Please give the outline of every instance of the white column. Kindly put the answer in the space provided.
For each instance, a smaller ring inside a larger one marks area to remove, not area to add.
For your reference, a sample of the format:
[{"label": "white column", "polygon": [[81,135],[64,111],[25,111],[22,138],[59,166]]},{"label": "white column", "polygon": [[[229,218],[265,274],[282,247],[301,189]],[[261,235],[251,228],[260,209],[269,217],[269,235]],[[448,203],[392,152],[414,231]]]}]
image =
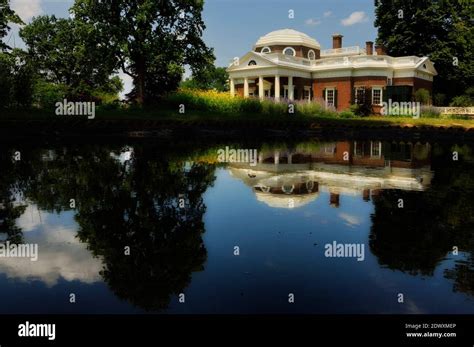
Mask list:
[{"label": "white column", "polygon": [[280,98],[280,77],[279,75],[275,75],[275,100],[279,100]]},{"label": "white column", "polygon": [[235,94],[235,83],[233,78],[230,78],[230,94],[233,98]]},{"label": "white column", "polygon": [[259,98],[262,99],[264,98],[264,92],[263,77],[261,76],[259,76]]},{"label": "white column", "polygon": [[289,76],[288,79],[288,99],[290,100],[294,100],[294,91],[293,80],[293,76]]},{"label": "white column", "polygon": [[279,151],[275,151],[274,154],[274,164],[279,164],[279,159],[280,153]]},{"label": "white column", "polygon": [[244,79],[244,96],[246,99],[249,95],[249,88],[248,79],[246,76]]}]

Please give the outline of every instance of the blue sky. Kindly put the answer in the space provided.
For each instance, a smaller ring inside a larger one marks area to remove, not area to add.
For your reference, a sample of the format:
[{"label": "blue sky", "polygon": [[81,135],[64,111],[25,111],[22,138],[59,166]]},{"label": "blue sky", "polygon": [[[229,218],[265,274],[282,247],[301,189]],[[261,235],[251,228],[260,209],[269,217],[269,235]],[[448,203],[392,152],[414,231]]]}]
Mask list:
[{"label": "blue sky", "polygon": [[[331,48],[331,35],[336,32],[343,34],[343,46],[365,45],[365,41],[370,40],[374,41],[376,37],[376,30],[373,25],[374,19],[374,0],[206,0],[203,15],[206,26],[204,39],[208,46],[213,47],[216,55],[216,66],[227,66],[233,57],[241,56],[250,50],[259,37],[274,30],[289,28],[304,32],[317,40],[321,45],[322,49]],[[59,17],[67,17],[69,7],[73,4],[74,0],[11,0],[12,7],[26,23],[34,16],[45,14],[54,14]],[[14,26],[11,36],[7,38],[11,46],[15,43],[16,47],[24,47],[18,35],[18,28]],[[120,74],[124,81],[126,93],[131,87],[131,82],[127,75]],[[289,10],[294,11],[294,18],[289,18]]]},{"label": "blue sky", "polygon": [[[273,0],[206,0],[203,14],[206,25],[204,38],[207,44],[215,49],[216,65],[226,66],[233,57],[242,55],[250,50],[259,37],[274,30],[289,28],[304,32],[317,40],[321,44],[322,49],[331,48],[332,44],[331,35],[336,32],[344,35],[343,46],[351,46],[356,45],[365,46],[365,41],[376,39],[376,30],[373,25],[374,19],[374,0],[301,0],[295,1]],[[288,15],[290,9],[294,11],[294,19],[290,19]]]}]

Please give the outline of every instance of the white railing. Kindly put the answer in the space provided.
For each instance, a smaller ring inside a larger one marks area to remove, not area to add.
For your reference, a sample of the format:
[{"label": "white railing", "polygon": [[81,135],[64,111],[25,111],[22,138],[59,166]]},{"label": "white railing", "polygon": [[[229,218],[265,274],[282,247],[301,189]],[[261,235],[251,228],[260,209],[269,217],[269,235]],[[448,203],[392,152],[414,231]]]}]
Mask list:
[{"label": "white railing", "polygon": [[276,61],[277,62],[283,62],[301,65],[310,66],[311,64],[311,60],[304,58],[291,56],[280,53],[268,53],[263,55],[266,56],[272,60]]},{"label": "white railing", "polygon": [[321,56],[335,55],[339,55],[339,54],[343,55],[360,54],[365,53],[365,50],[360,48],[360,46],[349,46],[351,47],[346,47],[334,49],[328,49],[320,51]]},{"label": "white railing", "polygon": [[433,107],[442,114],[451,115],[449,114],[469,115],[474,115],[474,107]]}]

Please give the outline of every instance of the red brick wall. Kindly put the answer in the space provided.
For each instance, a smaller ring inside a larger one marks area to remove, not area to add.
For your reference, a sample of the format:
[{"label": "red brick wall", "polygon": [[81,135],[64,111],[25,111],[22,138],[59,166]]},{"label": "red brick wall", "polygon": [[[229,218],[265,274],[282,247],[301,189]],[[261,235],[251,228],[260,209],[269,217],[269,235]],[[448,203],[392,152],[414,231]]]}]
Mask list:
[{"label": "red brick wall", "polygon": [[353,77],[354,87],[361,87],[366,86],[364,87],[381,86],[386,86],[387,82],[387,78],[384,76],[362,76],[360,77]]},{"label": "red brick wall", "polygon": [[414,78],[414,90],[417,91],[417,90],[422,88],[427,89],[430,93],[431,95],[433,82],[418,78]]},{"label": "red brick wall", "polygon": [[408,77],[406,78],[394,78],[393,80],[393,84],[396,85],[404,85],[413,86],[415,91],[422,88],[429,90],[431,93],[432,89],[432,86],[433,82],[431,81],[426,80],[414,77]]},{"label": "red brick wall", "polygon": [[340,78],[331,78],[317,79],[313,81],[313,87],[314,99],[321,100],[323,96],[323,89],[330,87],[335,87],[337,90],[337,110],[340,111],[346,109],[350,107],[353,83],[352,78],[348,77],[344,77]]}]

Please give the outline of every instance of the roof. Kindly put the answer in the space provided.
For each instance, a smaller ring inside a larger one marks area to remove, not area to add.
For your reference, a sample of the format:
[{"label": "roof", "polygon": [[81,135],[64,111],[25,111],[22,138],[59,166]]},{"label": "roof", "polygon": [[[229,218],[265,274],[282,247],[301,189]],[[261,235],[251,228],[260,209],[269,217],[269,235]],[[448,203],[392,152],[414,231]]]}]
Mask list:
[{"label": "roof", "polygon": [[283,29],[279,30],[273,31],[259,38],[254,47],[258,47],[274,45],[301,45],[317,49],[320,49],[320,45],[317,41],[306,34],[292,29]]}]

